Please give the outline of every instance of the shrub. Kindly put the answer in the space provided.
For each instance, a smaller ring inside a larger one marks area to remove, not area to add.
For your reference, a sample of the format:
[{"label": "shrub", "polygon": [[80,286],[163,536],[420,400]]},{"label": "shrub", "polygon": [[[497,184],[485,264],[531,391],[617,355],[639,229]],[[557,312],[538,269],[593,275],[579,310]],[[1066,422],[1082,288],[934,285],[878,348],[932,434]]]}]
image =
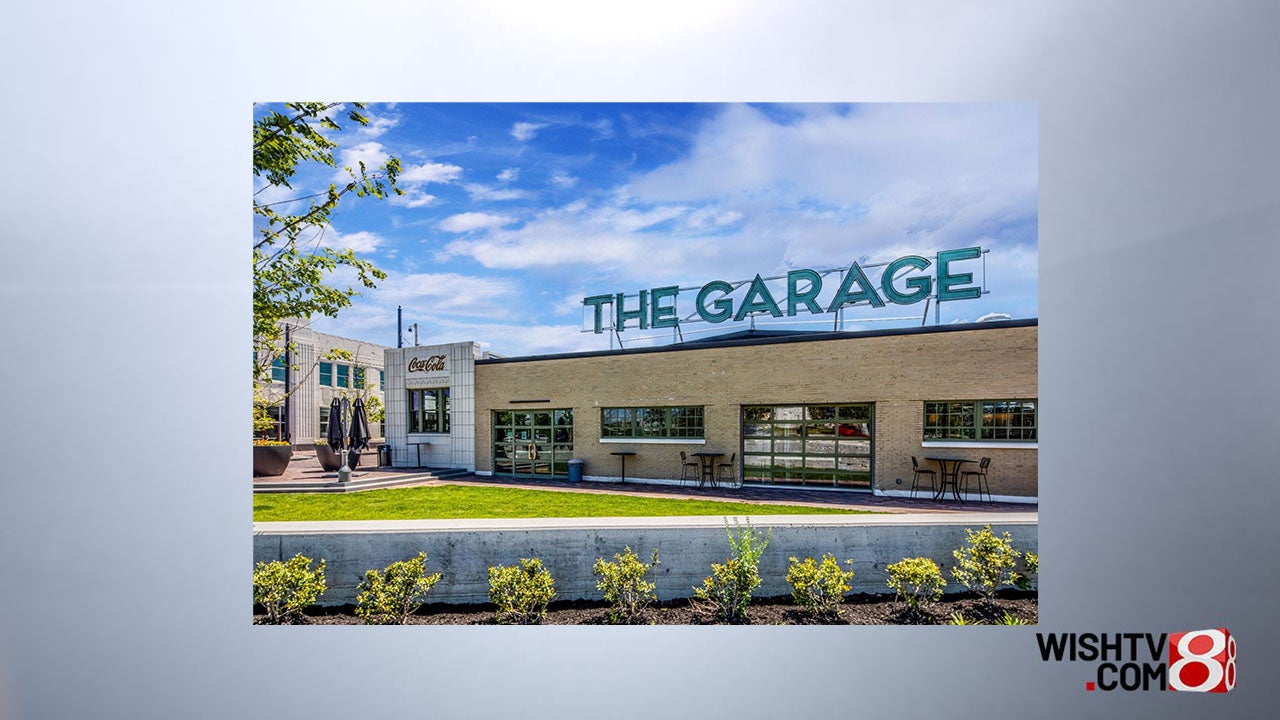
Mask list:
[{"label": "shrub", "polygon": [[266,614],[265,623],[274,624],[292,623],[301,619],[301,610],[314,603],[325,590],[325,561],[321,560],[317,568],[311,569],[312,560],[299,553],[287,561],[260,562],[255,567],[253,575],[254,602],[262,606]]},{"label": "shrub", "polygon": [[949,624],[955,626],[966,626],[981,625],[985,624],[983,620],[972,621],[965,618],[961,611],[953,612],[949,617]]},{"label": "shrub", "polygon": [[703,586],[694,588],[696,598],[705,602],[704,609],[719,618],[729,622],[741,622],[746,620],[746,608],[750,601],[752,591],[762,583],[758,569],[759,559],[771,538],[771,531],[763,536],[755,532],[748,523],[745,530],[735,522],[739,532],[736,536],[726,523],[726,530],[733,555],[722,565],[712,563],[712,575],[704,580]]},{"label": "shrub", "polygon": [[629,546],[620,554],[615,554],[615,562],[607,562],[602,558],[596,559],[592,572],[599,577],[596,587],[603,592],[604,600],[610,604],[609,617],[611,622],[633,622],[642,617],[647,606],[658,598],[655,593],[656,585],[645,580],[650,569],[660,563],[657,548],[652,551],[652,562],[648,564],[642,563]]},{"label": "shrub", "polygon": [[489,568],[490,598],[496,607],[495,620],[501,623],[538,624],[545,615],[547,606],[555,594],[554,581],[549,571],[544,569],[539,559],[520,559],[519,565],[507,566],[493,566]]},{"label": "shrub", "polygon": [[1019,575],[1014,582],[1015,586],[1024,591],[1035,590],[1038,584],[1038,554],[1030,552],[1026,552],[1023,556],[1025,572]]},{"label": "shrub", "polygon": [[810,556],[799,562],[795,557],[789,558],[790,564],[786,580],[792,587],[792,596],[796,603],[806,608],[811,616],[839,616],[844,594],[852,589],[850,582],[854,575],[852,568],[852,560],[845,561],[850,567],[848,573],[842,570],[834,555],[828,553],[823,555],[821,563],[816,562]]},{"label": "shrub", "polygon": [[391,563],[382,571],[368,570],[358,587],[356,614],[367,624],[403,624],[408,616],[417,610],[423,603],[428,592],[441,579],[441,573],[427,574],[425,565],[427,556],[425,552],[421,552],[413,559]]},{"label": "shrub", "polygon": [[1006,531],[1002,538],[995,535],[988,524],[979,532],[966,529],[968,545],[952,552],[958,563],[950,569],[952,576],[967,588],[979,593],[989,605],[993,603],[995,593],[999,586],[1016,583],[1020,576],[1013,571],[1020,555],[1013,549],[1011,536]]},{"label": "shrub", "polygon": [[900,562],[886,566],[889,577],[887,583],[890,588],[895,591],[897,598],[903,600],[912,611],[919,611],[924,603],[938,600],[941,596],[946,583],[939,566],[931,558],[905,558]]},{"label": "shrub", "polygon": [[998,625],[1013,626],[1023,626],[1031,624],[1027,621],[1011,614],[1007,611],[994,623]]}]

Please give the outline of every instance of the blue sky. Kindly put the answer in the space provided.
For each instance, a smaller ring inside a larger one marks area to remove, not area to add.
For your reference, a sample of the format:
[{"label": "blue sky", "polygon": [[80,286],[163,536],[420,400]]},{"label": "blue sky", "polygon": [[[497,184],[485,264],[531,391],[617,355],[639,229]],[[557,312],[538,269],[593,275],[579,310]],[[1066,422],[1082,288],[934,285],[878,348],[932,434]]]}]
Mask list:
[{"label": "blue sky", "polygon": [[[310,241],[354,249],[389,274],[376,291],[367,291],[336,319],[313,318],[315,330],[394,346],[397,304],[403,306],[405,324],[418,323],[421,344],[475,340],[506,356],[610,348],[610,336],[581,331],[590,324],[583,297],[666,286],[699,287],[712,280],[734,281],[785,274],[790,269],[843,267],[978,245],[989,251],[983,261],[969,261],[956,269],[975,273],[989,292],[980,299],[942,304],[941,323],[972,321],[997,312],[1017,318],[1037,317],[1037,145],[1034,104],[401,104],[369,104],[370,126],[341,123],[339,165],[377,164],[391,154],[402,159],[404,196],[382,201],[345,197],[328,230]],[[920,305],[846,308],[845,330],[918,325],[925,306]],[[293,190],[267,189],[258,202],[274,202],[315,192],[337,179],[331,169],[312,168],[296,177]],[[818,330],[832,328],[831,315],[757,318],[757,326]],[[621,334],[627,348],[671,342],[671,331],[629,328]],[[689,339],[739,329],[744,323],[685,324]],[[695,291],[680,294],[679,315],[690,315]],[[785,300],[785,280],[769,284],[781,303]],[[821,298],[832,296],[839,279],[830,281]]]}]

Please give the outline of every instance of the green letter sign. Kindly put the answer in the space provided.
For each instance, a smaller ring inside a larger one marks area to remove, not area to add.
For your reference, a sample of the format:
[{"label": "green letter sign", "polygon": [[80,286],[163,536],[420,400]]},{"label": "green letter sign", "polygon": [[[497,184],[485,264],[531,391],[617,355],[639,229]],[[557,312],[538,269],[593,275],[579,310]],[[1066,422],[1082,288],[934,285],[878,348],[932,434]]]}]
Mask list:
[{"label": "green letter sign", "polygon": [[[940,302],[980,298],[985,290],[973,284],[973,272],[952,272],[951,264],[981,258],[983,250],[979,247],[937,252],[935,274],[921,274],[935,264],[919,254],[904,256],[885,264],[877,288],[857,261],[851,264],[825,310],[819,300],[823,287],[822,275],[836,270],[794,269],[786,274],[786,316],[794,316],[802,309],[812,314],[835,313],[843,307],[864,302],[874,308],[883,308],[889,302],[898,305],[912,305],[932,296]],[[711,323],[742,320],[754,314],[766,313],[776,318],[785,315],[764,278],[758,273],[750,283],[715,280],[704,284],[696,294],[695,311],[702,320]],[[583,299],[583,305],[592,308],[594,333],[604,331],[604,305],[611,305],[615,331],[622,332],[630,320],[641,329],[678,327],[680,323],[678,307],[679,287],[667,286],[638,291],[638,309],[625,309],[625,293],[589,296]],[[731,297],[737,286],[748,285],[739,304]],[[710,300],[716,292],[721,296]]]}]

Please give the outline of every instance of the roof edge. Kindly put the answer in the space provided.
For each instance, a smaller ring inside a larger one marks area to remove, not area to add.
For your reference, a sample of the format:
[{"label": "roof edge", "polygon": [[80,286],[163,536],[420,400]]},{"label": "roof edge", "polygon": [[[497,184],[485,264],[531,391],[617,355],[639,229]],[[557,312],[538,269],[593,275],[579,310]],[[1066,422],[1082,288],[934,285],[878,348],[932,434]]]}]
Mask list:
[{"label": "roof edge", "polygon": [[500,358],[478,359],[475,364],[482,365],[646,354],[668,352],[684,352],[722,348],[866,338],[1018,328],[1038,327],[1038,318],[993,321],[933,326],[898,328],[864,331],[839,331],[807,333],[802,336],[767,337],[719,342],[708,342],[704,340],[662,346],[626,349],[576,352]]}]

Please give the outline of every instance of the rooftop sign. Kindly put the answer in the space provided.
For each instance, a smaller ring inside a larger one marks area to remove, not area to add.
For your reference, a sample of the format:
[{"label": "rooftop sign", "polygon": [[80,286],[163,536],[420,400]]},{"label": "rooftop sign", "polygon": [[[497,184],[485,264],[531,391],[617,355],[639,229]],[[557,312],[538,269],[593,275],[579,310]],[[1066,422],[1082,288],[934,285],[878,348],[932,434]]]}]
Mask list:
[{"label": "rooftop sign", "polygon": [[[680,292],[697,289],[694,310],[684,322],[701,320],[712,323],[739,321],[754,314],[767,313],[773,317],[794,316],[801,310],[813,314],[834,313],[844,307],[861,303],[880,309],[888,303],[910,305],[932,297],[941,302],[979,298],[984,290],[973,283],[973,272],[955,272],[952,264],[980,258],[983,252],[980,246],[939,252],[933,261],[918,255],[904,256],[887,263],[867,264],[867,268],[883,266],[878,283],[873,283],[859,263],[855,262],[847,269],[829,270],[797,269],[786,273],[786,297],[776,297],[766,284],[769,279],[781,280],[784,276],[766,279],[757,274],[753,280],[733,283],[721,280],[710,281],[700,288],[658,287],[632,294],[619,293],[590,296],[583,299],[583,305],[593,309],[593,331],[600,334],[607,329],[626,330],[628,323],[640,329],[677,327],[682,323],[676,310]],[[843,278],[834,294],[823,303],[818,299],[823,290],[823,276],[842,271]],[[749,283],[746,293],[736,303],[731,294]],[[612,306],[612,326],[606,325],[605,305]],[[628,308],[627,298],[635,298],[637,303]]]}]

